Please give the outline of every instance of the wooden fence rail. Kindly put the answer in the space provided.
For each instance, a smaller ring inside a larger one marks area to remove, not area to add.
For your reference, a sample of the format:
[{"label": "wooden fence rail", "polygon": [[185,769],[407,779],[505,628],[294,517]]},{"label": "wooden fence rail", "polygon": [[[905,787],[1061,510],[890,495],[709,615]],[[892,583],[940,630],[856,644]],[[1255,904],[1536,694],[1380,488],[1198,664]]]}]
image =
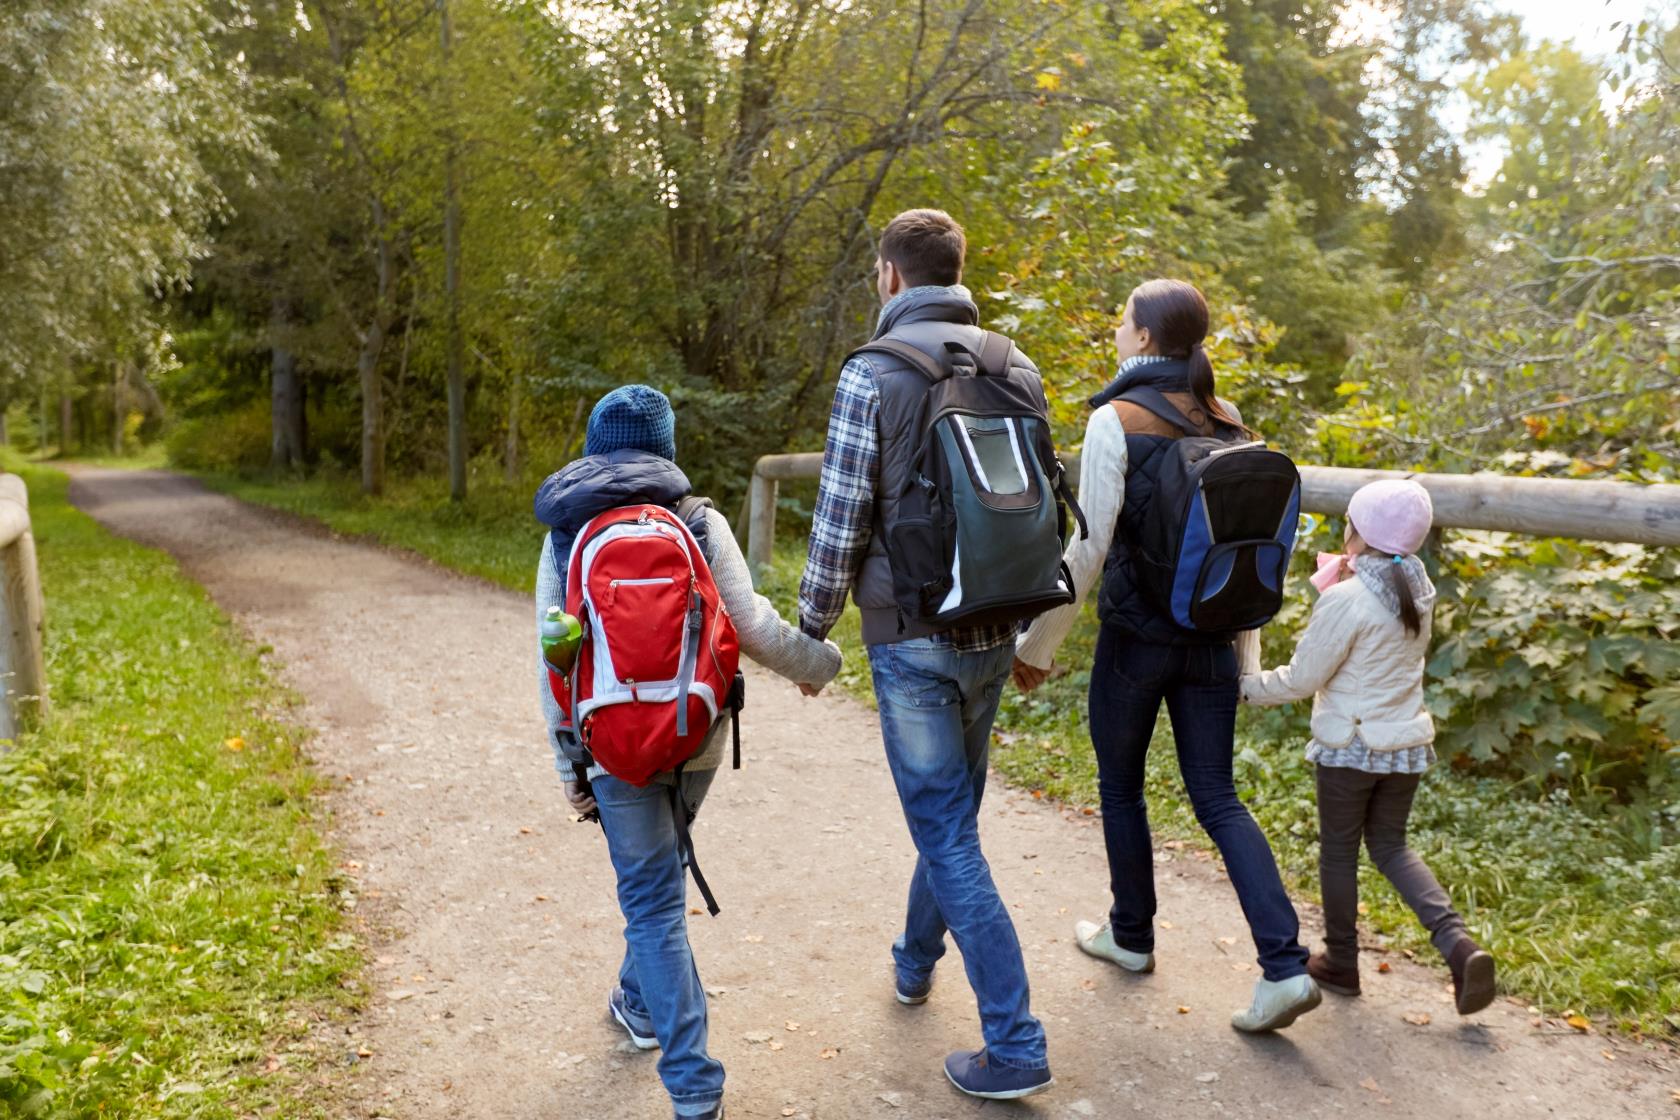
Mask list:
[{"label": "wooden fence rail", "polygon": [[[1312,466],[1301,466],[1302,504],[1306,512],[1344,514],[1352,494],[1366,483],[1385,478],[1413,478],[1431,492],[1437,527],[1508,531],[1534,536],[1624,542],[1655,546],[1680,545],[1680,485],[1516,477],[1493,474],[1440,474]],[[757,460],[751,480],[745,522],[745,552],[755,579],[772,554],[779,482],[820,476],[822,453],[768,455]],[[1063,455],[1071,475],[1078,478],[1078,455]]]},{"label": "wooden fence rail", "polygon": [[43,605],[25,483],[16,474],[0,475],[0,617],[0,683],[5,691],[0,701],[0,740],[14,740],[20,728],[44,715],[48,710],[42,648]]}]

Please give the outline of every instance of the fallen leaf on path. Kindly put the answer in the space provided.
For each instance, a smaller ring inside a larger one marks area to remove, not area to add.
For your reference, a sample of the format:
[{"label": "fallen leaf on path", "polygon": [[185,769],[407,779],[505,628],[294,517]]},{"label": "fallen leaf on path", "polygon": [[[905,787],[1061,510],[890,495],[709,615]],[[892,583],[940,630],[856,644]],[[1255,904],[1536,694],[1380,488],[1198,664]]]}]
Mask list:
[{"label": "fallen leaf on path", "polygon": [[1380,961],[1377,966],[1377,972],[1385,974],[1389,973],[1393,970],[1389,961]]},{"label": "fallen leaf on path", "polygon": [[1607,1049],[1601,1051],[1602,1056],[1608,1061],[1615,1061],[1616,1057],[1612,1051]]},{"label": "fallen leaf on path", "polygon": [[1170,930],[1174,928],[1173,922],[1162,918],[1158,923],[1160,928]]},{"label": "fallen leaf on path", "polygon": [[799,1030],[800,1026],[799,1022],[792,1020],[787,1020],[785,1023],[785,1029],[791,1032],[795,1032]]},{"label": "fallen leaf on path", "polygon": [[796,1115],[797,1110],[792,1107],[784,1107],[781,1111],[780,1115],[784,1117],[792,1117]]},{"label": "fallen leaf on path", "polygon": [[690,907],[688,913],[692,916],[699,916],[703,911],[697,907]]},{"label": "fallen leaf on path", "polygon": [[1233,937],[1225,936],[1217,939],[1218,943],[1227,946],[1234,945],[1236,939]]},{"label": "fallen leaf on path", "polygon": [[356,1053],[359,1058],[368,1058],[373,1056],[373,1052],[370,1048],[363,1046],[364,1047],[359,1047]]},{"label": "fallen leaf on path", "polygon": [[768,1044],[768,1048],[772,1051],[779,1051],[784,1048],[784,1044],[778,1040],[774,1039],[771,1039]]},{"label": "fallen leaf on path", "polygon": [[1190,1013],[1191,1009],[1188,1005],[1179,1005],[1177,1008],[1177,1013],[1181,1015],[1186,1015]]},{"label": "fallen leaf on path", "polygon": [[748,934],[743,937],[743,941],[750,943],[759,943],[763,942],[764,938],[762,935],[756,934]]},{"label": "fallen leaf on path", "polygon": [[821,1050],[818,1056],[823,1060],[831,1060],[838,1056],[839,1051],[837,1048],[829,1047]]},{"label": "fallen leaf on path", "polygon": [[1431,1014],[1424,1012],[1412,1012],[1402,1016],[1402,1019],[1406,1022],[1416,1026],[1425,1026],[1430,1024],[1432,1020]]},{"label": "fallen leaf on path", "polygon": [[1093,816],[1096,811],[1092,808],[1086,807],[1081,810],[1081,813],[1085,816]]},{"label": "fallen leaf on path", "polygon": [[532,834],[533,830],[530,826],[523,826],[519,828],[519,835],[527,835]]},{"label": "fallen leaf on path", "polygon": [[1584,1016],[1578,1013],[1571,1013],[1566,1016],[1565,1021],[1567,1025],[1579,1032],[1585,1033],[1589,1031],[1591,1026],[1590,1021]]}]

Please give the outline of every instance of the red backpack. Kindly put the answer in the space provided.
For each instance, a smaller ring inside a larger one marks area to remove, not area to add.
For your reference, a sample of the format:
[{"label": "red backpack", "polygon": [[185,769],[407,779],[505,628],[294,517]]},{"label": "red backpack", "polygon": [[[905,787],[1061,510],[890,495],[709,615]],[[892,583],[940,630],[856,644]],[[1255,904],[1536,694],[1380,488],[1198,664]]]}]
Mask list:
[{"label": "red backpack", "polygon": [[[570,675],[549,671],[550,687],[566,718],[593,760],[612,776],[643,787],[659,772],[678,769],[699,751],[713,727],[727,711],[739,711],[742,699],[738,636],[695,535],[676,512],[656,504],[619,507],[596,516],[575,537],[567,567],[566,610],[582,622],[582,641]],[[700,890],[714,913],[717,907],[694,862],[688,834],[689,810],[672,786],[680,837]],[[681,508],[703,512],[705,503],[687,498]],[[735,725],[735,765],[739,767],[739,724]]]}]

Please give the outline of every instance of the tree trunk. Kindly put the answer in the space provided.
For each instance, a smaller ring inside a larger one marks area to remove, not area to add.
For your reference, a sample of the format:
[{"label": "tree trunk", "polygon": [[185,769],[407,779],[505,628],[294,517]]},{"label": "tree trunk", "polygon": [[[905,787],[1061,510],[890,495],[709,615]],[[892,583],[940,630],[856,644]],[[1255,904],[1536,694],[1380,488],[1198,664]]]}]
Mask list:
[{"label": "tree trunk", "polygon": [[378,359],[384,336],[384,324],[376,315],[363,335],[357,362],[362,407],[361,424],[361,483],[364,494],[376,496],[382,494],[384,481],[384,444],[382,388],[378,367]]},{"label": "tree trunk", "polygon": [[461,214],[459,173],[450,70],[452,46],[452,28],[447,0],[438,0],[446,128],[444,220],[449,483],[451,499],[464,502],[467,492],[463,350],[460,321],[460,295]]},{"label": "tree trunk", "polygon": [[295,355],[282,343],[290,318],[289,303],[282,297],[276,296],[271,302],[271,467],[277,470],[301,468],[304,462],[303,419],[303,393]]},{"label": "tree trunk", "polygon": [[522,388],[520,377],[516,371],[510,378],[504,459],[504,475],[507,482],[511,484],[517,480],[520,467],[520,419]]},{"label": "tree trunk", "polygon": [[61,389],[59,417],[59,456],[63,457],[69,454],[73,436],[74,422],[74,403],[69,390],[68,378]]},{"label": "tree trunk", "polygon": [[123,394],[126,371],[126,363],[120,361],[114,363],[111,406],[112,410],[112,455],[119,457],[124,453],[124,430],[125,412],[123,406]]}]

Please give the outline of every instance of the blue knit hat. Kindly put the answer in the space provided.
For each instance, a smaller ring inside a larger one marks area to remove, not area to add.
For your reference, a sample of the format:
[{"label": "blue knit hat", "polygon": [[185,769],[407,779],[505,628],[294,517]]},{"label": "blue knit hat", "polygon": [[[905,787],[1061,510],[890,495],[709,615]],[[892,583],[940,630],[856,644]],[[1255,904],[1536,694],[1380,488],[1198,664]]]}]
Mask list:
[{"label": "blue knit hat", "polygon": [[663,393],[649,386],[634,384],[621,387],[605,395],[592,410],[587,426],[585,456],[604,455],[622,449],[637,449],[674,461],[676,452],[674,435],[675,419],[670,401]]}]

